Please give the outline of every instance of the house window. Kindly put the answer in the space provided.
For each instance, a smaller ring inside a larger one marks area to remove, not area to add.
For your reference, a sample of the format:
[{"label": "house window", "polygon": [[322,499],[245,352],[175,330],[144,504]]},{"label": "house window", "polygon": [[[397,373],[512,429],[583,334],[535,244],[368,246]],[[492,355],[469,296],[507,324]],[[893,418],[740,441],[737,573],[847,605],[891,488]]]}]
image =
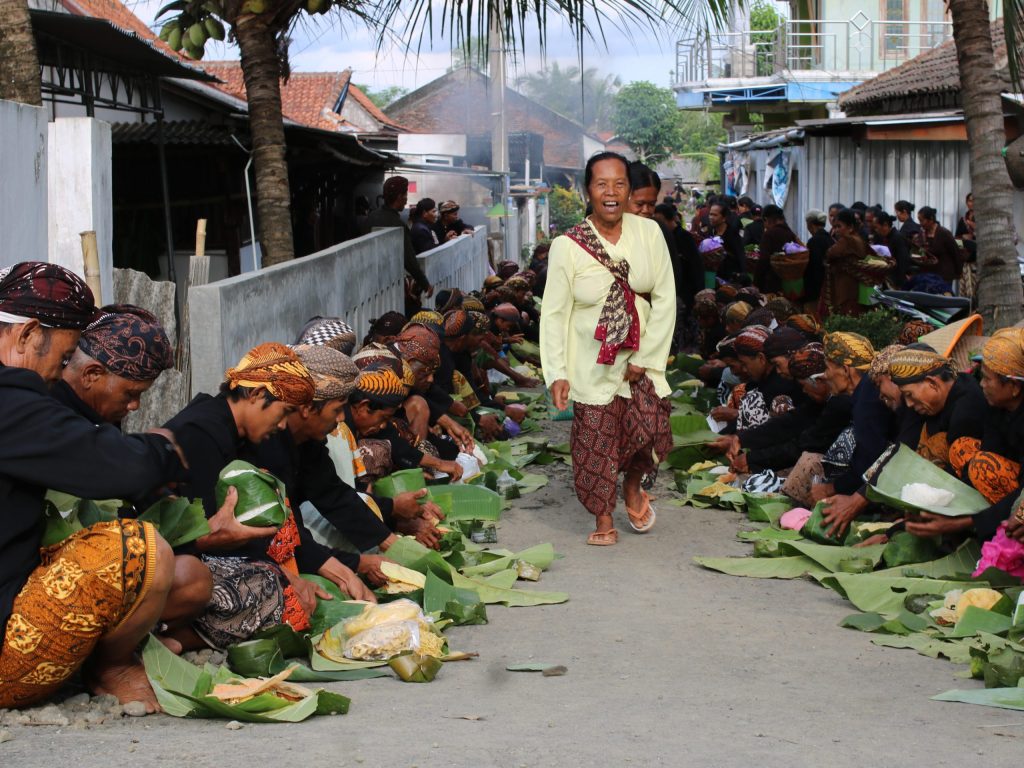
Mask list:
[{"label": "house window", "polygon": [[880,48],[884,53],[901,57],[906,53],[909,41],[909,31],[907,22],[907,3],[903,0],[881,0],[882,19],[886,22],[882,26],[882,38]]}]

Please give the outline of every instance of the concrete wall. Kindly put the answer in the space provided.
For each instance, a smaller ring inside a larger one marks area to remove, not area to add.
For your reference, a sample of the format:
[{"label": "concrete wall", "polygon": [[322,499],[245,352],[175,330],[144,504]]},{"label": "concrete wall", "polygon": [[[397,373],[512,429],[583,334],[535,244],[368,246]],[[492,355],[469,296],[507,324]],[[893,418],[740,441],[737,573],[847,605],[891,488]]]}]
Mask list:
[{"label": "concrete wall", "polygon": [[[464,291],[476,290],[480,289],[488,272],[487,235],[486,227],[476,227],[473,235],[461,236],[419,256],[418,260],[428,279],[435,288],[435,293],[446,288],[458,288]],[[428,305],[433,300],[427,300]]]},{"label": "concrete wall", "polygon": [[80,232],[91,230],[96,231],[101,275],[102,297],[96,297],[98,303],[111,303],[113,295],[112,236],[113,228],[112,191],[112,152],[110,124],[96,119],[82,118],[60,118],[49,124],[48,151],[48,187],[49,231],[48,260],[66,267],[79,274],[84,274]]},{"label": "concrete wall", "polygon": [[247,350],[260,343],[270,341],[290,343],[307,320],[315,315],[343,317],[361,337],[368,328],[369,320],[384,312],[403,308],[402,234],[397,230],[383,230],[334,246],[321,252],[255,272],[188,289],[193,393],[215,392],[227,368],[235,364]]},{"label": "concrete wall", "polygon": [[0,187],[0,269],[25,260],[47,261],[47,114],[46,109],[0,100]]}]

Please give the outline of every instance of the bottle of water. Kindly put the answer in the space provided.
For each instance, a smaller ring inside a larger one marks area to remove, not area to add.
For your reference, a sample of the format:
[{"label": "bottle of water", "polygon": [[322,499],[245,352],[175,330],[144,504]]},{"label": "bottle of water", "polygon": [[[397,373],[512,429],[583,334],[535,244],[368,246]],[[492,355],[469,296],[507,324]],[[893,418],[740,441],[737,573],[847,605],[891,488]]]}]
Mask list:
[{"label": "bottle of water", "polygon": [[518,488],[516,481],[509,473],[508,470],[504,470],[496,482],[496,490],[499,495],[506,499],[516,498],[518,495],[516,492]]}]

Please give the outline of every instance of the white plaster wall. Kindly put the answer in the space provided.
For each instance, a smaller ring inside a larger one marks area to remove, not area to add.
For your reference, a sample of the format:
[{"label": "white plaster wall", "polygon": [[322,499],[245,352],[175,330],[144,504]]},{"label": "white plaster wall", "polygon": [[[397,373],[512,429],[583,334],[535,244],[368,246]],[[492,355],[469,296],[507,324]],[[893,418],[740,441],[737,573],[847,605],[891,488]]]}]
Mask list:
[{"label": "white plaster wall", "polygon": [[28,260],[47,261],[47,114],[46,109],[0,100],[0,268]]},{"label": "white plaster wall", "polygon": [[48,181],[49,238],[48,261],[62,265],[84,276],[80,233],[90,230],[96,231],[100,264],[102,297],[97,297],[97,303],[109,303],[113,298],[112,229],[112,153],[110,124],[96,119],[86,118],[60,118],[49,124],[47,177]]}]

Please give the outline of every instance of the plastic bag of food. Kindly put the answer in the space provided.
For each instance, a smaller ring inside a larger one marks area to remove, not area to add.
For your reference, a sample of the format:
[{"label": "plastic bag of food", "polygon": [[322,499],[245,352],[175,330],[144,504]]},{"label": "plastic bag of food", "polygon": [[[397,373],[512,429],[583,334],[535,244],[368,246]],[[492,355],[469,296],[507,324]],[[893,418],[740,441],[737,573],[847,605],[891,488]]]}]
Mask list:
[{"label": "plastic bag of food", "polygon": [[238,493],[238,497],[234,513],[237,520],[245,525],[256,527],[281,526],[287,518],[288,512],[285,502],[286,495],[283,482],[269,472],[259,469],[247,461],[235,460],[221,470],[216,487],[216,499],[219,508],[223,504],[230,487],[235,487]]},{"label": "plastic bag of food", "polygon": [[379,625],[393,622],[410,620],[415,621],[425,621],[425,617],[419,605],[408,599],[399,599],[383,604],[368,604],[361,613],[346,620],[342,624],[342,629],[346,636],[351,638],[367,630]]},{"label": "plastic bag of food", "polygon": [[406,621],[393,621],[371,627],[348,638],[343,647],[343,654],[346,658],[360,660],[387,660],[399,654],[410,651],[419,651],[421,643],[421,634],[419,622],[408,620]]}]

